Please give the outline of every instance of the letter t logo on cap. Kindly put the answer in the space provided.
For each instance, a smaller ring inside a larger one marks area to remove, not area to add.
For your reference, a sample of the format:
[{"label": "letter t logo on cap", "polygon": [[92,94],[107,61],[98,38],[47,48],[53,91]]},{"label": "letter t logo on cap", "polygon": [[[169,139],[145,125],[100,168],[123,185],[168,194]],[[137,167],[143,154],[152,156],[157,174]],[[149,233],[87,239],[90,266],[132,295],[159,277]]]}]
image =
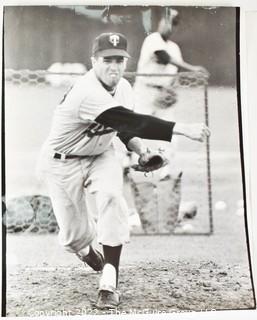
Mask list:
[{"label": "letter t logo on cap", "polygon": [[111,35],[110,34],[109,41],[114,45],[112,46],[116,46],[115,47],[119,44],[120,40],[119,36],[115,34]]}]

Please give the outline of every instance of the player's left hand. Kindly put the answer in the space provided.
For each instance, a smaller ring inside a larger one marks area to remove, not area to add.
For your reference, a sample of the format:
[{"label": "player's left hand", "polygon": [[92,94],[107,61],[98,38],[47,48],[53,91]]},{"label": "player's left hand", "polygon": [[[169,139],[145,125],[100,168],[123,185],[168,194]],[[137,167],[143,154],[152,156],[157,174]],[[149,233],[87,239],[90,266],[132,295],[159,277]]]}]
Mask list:
[{"label": "player's left hand", "polygon": [[194,123],[192,124],[188,124],[185,136],[186,136],[192,140],[203,142],[207,139],[206,138],[210,136],[210,129],[203,123]]},{"label": "player's left hand", "polygon": [[132,168],[137,171],[144,172],[151,172],[159,169],[164,166],[168,164],[168,160],[164,155],[163,151],[161,150],[153,151],[149,149],[147,149],[147,151],[143,153],[139,156],[138,163],[139,164],[132,165]]},{"label": "player's left hand", "polygon": [[182,135],[192,140],[200,142],[204,142],[206,139],[206,138],[210,136],[210,129],[203,123],[190,123],[192,124],[186,123],[176,123],[173,129],[173,133],[175,134]]},{"label": "player's left hand", "polygon": [[208,76],[210,75],[207,69],[202,66],[194,66],[193,68],[194,70],[192,71],[204,73],[207,77]]}]

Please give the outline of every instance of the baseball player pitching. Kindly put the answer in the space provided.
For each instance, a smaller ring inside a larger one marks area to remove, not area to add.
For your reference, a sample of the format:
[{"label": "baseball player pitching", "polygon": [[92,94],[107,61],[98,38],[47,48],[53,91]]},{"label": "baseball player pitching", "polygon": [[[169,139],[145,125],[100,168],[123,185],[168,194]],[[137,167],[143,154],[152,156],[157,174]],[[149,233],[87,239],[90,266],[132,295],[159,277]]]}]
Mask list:
[{"label": "baseball player pitching", "polygon": [[[120,295],[118,290],[119,262],[123,245],[129,241],[128,208],[123,196],[123,173],[120,163],[117,159],[113,145],[113,141],[117,137],[124,143],[129,150],[139,155],[138,165],[133,168],[142,171],[150,171],[158,169],[165,165],[166,161],[161,152],[147,149],[143,143],[143,139],[150,139],[171,141],[173,134],[182,135],[196,141],[203,141],[210,133],[208,128],[203,124],[190,124],[176,123],[133,112],[133,92],[131,86],[123,77],[127,61],[130,57],[127,51],[127,39],[121,33],[103,33],[96,38],[93,45],[92,60],[92,69],[79,79],[65,96],[54,112],[52,125],[49,136],[43,146],[40,159],[42,172],[48,187],[54,211],[60,229],[58,237],[61,245],[96,271],[102,271],[100,278],[98,298],[95,306],[100,309],[117,307],[120,302]],[[102,250],[98,251],[93,244],[95,239],[102,245]]]}]

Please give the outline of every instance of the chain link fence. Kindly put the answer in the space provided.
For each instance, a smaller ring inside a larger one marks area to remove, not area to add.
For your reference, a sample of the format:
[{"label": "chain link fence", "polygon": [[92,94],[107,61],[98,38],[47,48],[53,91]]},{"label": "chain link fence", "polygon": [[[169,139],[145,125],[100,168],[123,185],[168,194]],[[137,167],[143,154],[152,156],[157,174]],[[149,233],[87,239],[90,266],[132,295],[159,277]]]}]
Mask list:
[{"label": "chain link fence", "polygon": [[[131,219],[132,223],[131,229],[133,234],[211,234],[213,231],[210,151],[209,139],[206,145],[195,150],[188,144],[184,146],[185,142],[182,141],[182,152],[178,152],[178,161],[183,164],[183,182],[182,173],[174,178],[167,181],[155,181],[149,178],[145,181],[137,182],[131,175],[129,179],[133,196],[133,201],[138,219]],[[8,232],[31,232],[38,233],[47,232],[54,233],[58,232],[58,226],[52,208],[50,198],[37,194],[21,197],[16,197],[7,201],[6,206],[5,220]],[[172,76],[171,85],[161,104],[173,105],[174,94],[178,95],[176,110],[178,110],[178,119],[197,119],[209,124],[208,87],[208,76],[202,73],[188,72],[182,72]],[[5,85],[21,91],[25,102],[27,88],[41,88],[40,95],[46,88],[51,88],[66,91],[84,72],[52,72],[44,70],[21,70],[5,69]],[[171,77],[171,75],[155,74],[139,74],[132,72],[126,72],[125,76],[133,86],[137,77]],[[181,209],[181,201],[192,203],[185,210]],[[181,220],[186,219],[187,223],[181,224]],[[190,220],[195,217],[196,213],[195,223]],[[184,149],[189,151],[185,154]]]}]

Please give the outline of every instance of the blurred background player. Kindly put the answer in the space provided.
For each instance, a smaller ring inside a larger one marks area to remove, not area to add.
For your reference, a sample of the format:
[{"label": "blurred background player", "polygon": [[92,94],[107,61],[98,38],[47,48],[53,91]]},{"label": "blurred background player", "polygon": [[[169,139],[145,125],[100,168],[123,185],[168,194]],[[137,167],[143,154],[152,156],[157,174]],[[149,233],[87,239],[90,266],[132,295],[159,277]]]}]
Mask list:
[{"label": "blurred background player", "polygon": [[[147,114],[151,114],[171,121],[175,121],[174,107],[177,100],[177,95],[173,87],[175,79],[172,75],[176,75],[180,70],[195,72],[202,72],[208,75],[208,71],[204,67],[200,66],[192,65],[184,61],[182,55],[181,51],[178,45],[170,39],[173,27],[177,25],[179,20],[178,11],[170,8],[165,8],[158,25],[157,31],[150,34],[146,37],[142,45],[137,67],[137,74],[151,74],[151,76],[137,76],[134,85],[136,111]],[[164,148],[170,153],[166,156],[171,160],[171,167],[174,168],[174,154],[177,142],[174,138],[172,145],[168,147],[165,143]],[[169,177],[171,168],[167,166],[160,171],[160,180]],[[152,75],[157,74],[156,77]]]}]

